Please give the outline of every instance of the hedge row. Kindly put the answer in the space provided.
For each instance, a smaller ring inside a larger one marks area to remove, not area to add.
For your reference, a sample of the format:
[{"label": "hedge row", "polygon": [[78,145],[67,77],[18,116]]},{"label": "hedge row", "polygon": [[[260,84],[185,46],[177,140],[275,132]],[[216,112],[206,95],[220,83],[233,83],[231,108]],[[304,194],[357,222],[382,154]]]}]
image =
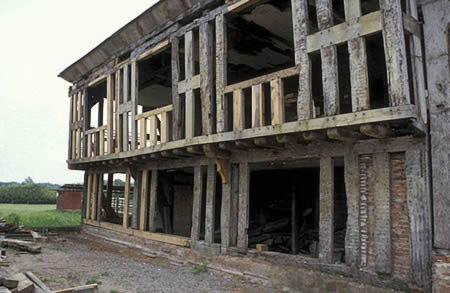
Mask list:
[{"label": "hedge row", "polygon": [[0,185],[0,203],[28,204],[56,204],[56,191],[50,187],[46,186],[42,186],[35,184],[22,184],[18,185]]}]

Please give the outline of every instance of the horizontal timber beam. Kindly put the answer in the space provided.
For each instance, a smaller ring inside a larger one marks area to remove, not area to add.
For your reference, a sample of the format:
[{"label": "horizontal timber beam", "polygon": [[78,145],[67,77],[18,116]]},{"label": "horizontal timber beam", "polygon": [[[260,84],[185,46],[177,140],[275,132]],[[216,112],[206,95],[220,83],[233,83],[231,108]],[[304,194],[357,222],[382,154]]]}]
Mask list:
[{"label": "horizontal timber beam", "polygon": [[379,123],[397,120],[404,120],[417,119],[416,109],[415,105],[402,105],[400,106],[370,110],[352,113],[348,113],[330,117],[323,117],[302,121],[296,121],[274,126],[267,126],[236,131],[232,131],[206,136],[199,136],[170,142],[128,152],[118,153],[92,158],[84,158],[77,160],[68,160],[69,164],[87,163],[106,160],[130,158],[136,156],[176,149],[190,146],[205,145],[223,142],[247,139],[251,139],[260,137],[309,131],[324,130],[330,128],[352,126],[357,126],[370,123]]}]

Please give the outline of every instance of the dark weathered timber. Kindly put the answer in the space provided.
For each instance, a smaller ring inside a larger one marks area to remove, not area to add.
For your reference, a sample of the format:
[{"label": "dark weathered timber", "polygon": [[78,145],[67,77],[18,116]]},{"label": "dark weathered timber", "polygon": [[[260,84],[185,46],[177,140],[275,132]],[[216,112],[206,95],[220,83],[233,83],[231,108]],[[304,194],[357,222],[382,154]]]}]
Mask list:
[{"label": "dark weathered timber", "polygon": [[226,181],[222,180],[222,192],[221,215],[221,224],[220,222],[221,230],[221,248],[222,252],[227,252],[231,244],[231,237],[232,239],[231,230],[231,214],[232,190],[231,185],[232,187],[231,172],[231,165],[229,161],[224,161],[223,164],[229,165],[222,169],[223,175],[221,174],[222,179],[223,177],[230,179]]},{"label": "dark weathered timber", "polygon": [[215,221],[215,213],[214,213],[216,206],[215,204],[216,200],[216,168],[215,163],[211,162],[207,166],[207,187],[206,200],[205,235],[205,241],[208,243],[214,243]]},{"label": "dark weathered timber", "polygon": [[250,173],[249,166],[247,162],[243,162],[239,164],[239,200],[238,223],[238,238],[237,245],[240,251],[247,251],[248,245],[248,234],[247,234],[249,223],[249,197],[250,177]]},{"label": "dark weathered timber", "polygon": [[201,166],[194,167],[194,182],[193,205],[192,217],[191,236],[191,241],[198,241],[200,238],[201,216],[202,199],[203,187],[203,179]]},{"label": "dark weathered timber", "polygon": [[376,212],[375,215],[375,270],[380,273],[389,274],[392,272],[391,234],[391,202],[390,179],[390,158],[389,153],[376,153],[373,157],[373,163],[376,177],[374,189],[375,205]]},{"label": "dark weathered timber", "polygon": [[202,115],[202,131],[203,135],[209,135],[215,132],[215,119],[213,94],[214,89],[213,86],[213,78],[214,74],[213,69],[213,25],[207,22],[200,25],[200,91]]},{"label": "dark weathered timber", "polygon": [[324,155],[320,159],[320,200],[319,235],[319,260],[324,263],[332,263],[334,242],[334,166],[333,159],[329,156]]}]

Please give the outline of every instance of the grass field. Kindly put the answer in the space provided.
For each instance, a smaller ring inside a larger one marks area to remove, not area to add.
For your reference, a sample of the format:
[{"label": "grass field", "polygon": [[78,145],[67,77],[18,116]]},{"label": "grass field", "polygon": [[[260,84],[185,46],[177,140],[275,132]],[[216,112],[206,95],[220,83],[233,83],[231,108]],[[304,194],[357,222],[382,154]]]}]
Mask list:
[{"label": "grass field", "polygon": [[45,205],[9,204],[0,204],[0,218],[5,218],[6,221],[11,222],[15,219],[17,214],[19,220],[19,224],[29,227],[47,227],[70,226],[80,225],[81,219],[81,213],[78,211],[60,211],[56,210],[56,205]]}]

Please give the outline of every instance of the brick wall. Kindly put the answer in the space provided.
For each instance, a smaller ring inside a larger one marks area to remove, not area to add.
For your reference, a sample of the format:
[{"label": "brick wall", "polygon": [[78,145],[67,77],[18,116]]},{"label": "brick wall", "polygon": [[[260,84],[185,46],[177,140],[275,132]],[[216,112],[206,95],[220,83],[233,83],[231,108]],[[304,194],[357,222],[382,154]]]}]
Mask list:
[{"label": "brick wall", "polygon": [[434,252],[433,257],[432,280],[432,284],[433,292],[439,293],[442,292],[450,292],[450,250],[445,253],[439,252],[440,253]]},{"label": "brick wall", "polygon": [[391,167],[391,227],[393,275],[401,279],[409,279],[409,270],[410,266],[409,251],[409,225],[408,216],[407,193],[406,171],[405,156],[403,152],[399,154],[392,154],[390,163]]},{"label": "brick wall", "polygon": [[81,208],[81,198],[82,192],[80,191],[69,191],[65,190],[67,191],[59,191],[59,194],[57,198],[57,209],[60,210],[80,210]]},{"label": "brick wall", "polygon": [[[391,228],[392,250],[392,276],[405,280],[410,280],[409,270],[410,266],[409,251],[409,230],[407,198],[406,166],[404,153],[391,154],[390,165],[390,172],[391,180],[390,184],[391,192]],[[376,180],[375,171],[373,167],[372,155],[361,155],[359,159],[360,169],[360,207],[361,267],[373,272],[375,271],[375,239],[374,235],[375,229],[375,217],[376,213],[374,193],[374,185]]]}]

